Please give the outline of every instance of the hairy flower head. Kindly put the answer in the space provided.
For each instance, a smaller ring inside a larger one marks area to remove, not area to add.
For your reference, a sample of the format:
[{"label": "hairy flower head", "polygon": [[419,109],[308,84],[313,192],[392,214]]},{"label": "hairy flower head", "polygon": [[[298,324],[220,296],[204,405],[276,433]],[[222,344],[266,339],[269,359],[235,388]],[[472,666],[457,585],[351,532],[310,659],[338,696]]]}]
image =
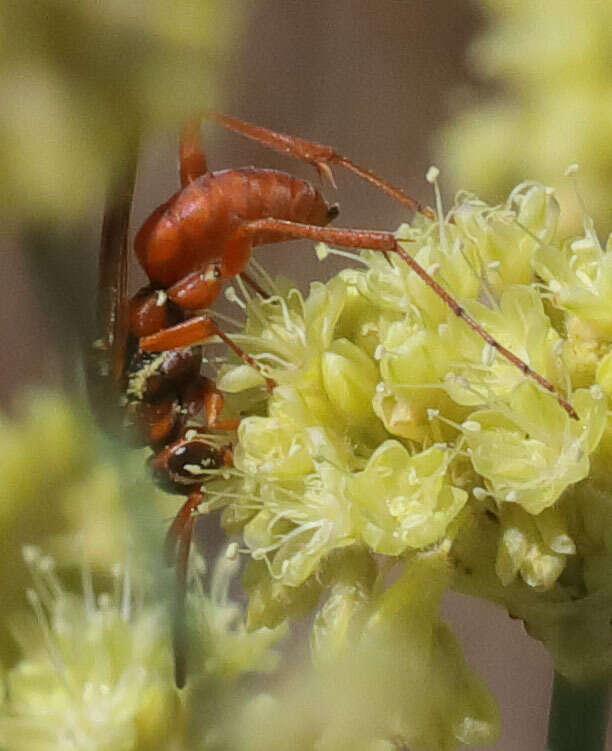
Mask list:
[{"label": "hairy flower head", "polygon": [[89,749],[93,751],[121,751],[173,748],[178,739],[180,708],[173,681],[172,664],[164,615],[160,608],[141,605],[130,589],[130,571],[117,572],[115,593],[95,596],[90,578],[85,571],[83,596],[68,593],[55,574],[52,559],[42,555],[37,548],[27,547],[24,552],[37,586],[28,593],[36,621],[35,628],[20,626],[20,638],[23,642],[24,658],[5,674],[6,693],[0,708],[0,744],[12,751],[61,751]]},{"label": "hairy flower head", "polygon": [[[315,283],[306,298],[284,281],[260,280],[271,291],[267,298],[245,294],[246,324],[233,337],[257,360],[261,373],[241,363],[225,365],[219,383],[242,414],[232,471],[210,483],[211,504],[224,506],[224,524],[242,537],[253,562],[248,568],[249,623],[271,625],[312,608],[331,592],[327,613],[336,613],[343,641],[352,613],[372,597],[371,581],[354,561],[368,559],[381,572],[397,557],[409,557],[442,545],[455,567],[454,586],[502,603],[550,646],[558,665],[572,673],[578,661],[567,651],[572,641],[553,639],[549,613],[538,604],[581,599],[583,618],[603,579],[593,572],[606,571],[607,543],[577,519],[581,505],[607,492],[609,451],[612,446],[609,403],[612,386],[611,335],[606,323],[612,297],[606,293],[607,253],[600,245],[587,218],[583,235],[567,241],[559,231],[559,209],[553,190],[528,181],[514,188],[505,204],[494,208],[463,192],[446,218],[421,216],[397,231],[398,240],[491,336],[554,386],[552,394],[486,343],[436,296],[398,255],[363,250],[358,268],[345,269],[325,284]],[[487,555],[471,552],[471,542],[485,534]],[[573,405],[577,419],[560,404],[555,395],[562,395]],[[278,384],[269,395],[263,388],[263,373]],[[319,257],[335,251],[318,246]]]}]

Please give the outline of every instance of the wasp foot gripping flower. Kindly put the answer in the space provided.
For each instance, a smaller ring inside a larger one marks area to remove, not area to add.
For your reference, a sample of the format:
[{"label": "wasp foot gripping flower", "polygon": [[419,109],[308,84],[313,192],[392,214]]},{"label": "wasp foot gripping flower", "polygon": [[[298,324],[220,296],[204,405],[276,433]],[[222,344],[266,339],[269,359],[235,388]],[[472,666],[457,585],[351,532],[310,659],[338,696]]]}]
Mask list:
[{"label": "wasp foot gripping flower", "polygon": [[140,595],[131,591],[131,575],[129,567],[116,572],[114,593],[95,596],[91,579],[84,569],[84,595],[78,596],[66,591],[54,571],[54,561],[31,545],[23,550],[36,585],[27,593],[36,619],[34,628],[20,624],[19,637],[23,644],[24,658],[4,675],[5,691],[0,710],[0,745],[8,751],[146,751],[178,749],[181,729],[181,711],[173,680],[172,664],[163,609],[142,604]]},{"label": "wasp foot gripping flower", "polygon": [[[233,336],[257,361],[262,372],[235,361],[223,367],[219,383],[242,416],[232,471],[218,471],[208,486],[211,506],[223,507],[223,524],[243,541],[243,551],[251,556],[245,575],[250,629],[316,611],[311,639],[317,662],[324,664],[356,640],[355,622],[365,628],[372,603],[384,596],[386,575],[399,559],[410,561],[437,549],[452,570],[448,585],[501,604],[549,647],[557,666],[568,678],[588,678],[612,670],[612,614],[607,573],[612,567],[612,522],[609,518],[612,374],[612,328],[606,322],[612,314],[606,279],[609,251],[601,248],[587,218],[583,235],[567,241],[559,232],[559,207],[552,189],[528,181],[514,188],[504,206],[492,207],[464,192],[446,217],[419,216],[396,232],[403,247],[499,342],[545,378],[572,404],[577,420],[556,399],[458,320],[398,255],[363,251],[357,268],[343,270],[325,284],[315,283],[305,298],[285,281],[259,275],[269,297],[245,295],[246,325]],[[278,385],[267,393],[262,373]],[[320,258],[334,250],[318,246]],[[439,741],[445,749],[459,739]]]}]

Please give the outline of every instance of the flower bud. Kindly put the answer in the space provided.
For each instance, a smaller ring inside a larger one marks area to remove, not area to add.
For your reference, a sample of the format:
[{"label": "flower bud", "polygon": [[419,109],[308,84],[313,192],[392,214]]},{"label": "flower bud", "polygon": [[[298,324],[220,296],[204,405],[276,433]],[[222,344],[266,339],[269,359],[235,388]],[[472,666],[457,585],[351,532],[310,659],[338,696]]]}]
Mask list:
[{"label": "flower bud", "polygon": [[379,377],[377,367],[367,354],[357,346],[345,338],[335,340],[323,354],[321,360],[323,383],[327,395],[331,403],[349,423],[358,424],[371,421],[372,417],[371,403]]}]

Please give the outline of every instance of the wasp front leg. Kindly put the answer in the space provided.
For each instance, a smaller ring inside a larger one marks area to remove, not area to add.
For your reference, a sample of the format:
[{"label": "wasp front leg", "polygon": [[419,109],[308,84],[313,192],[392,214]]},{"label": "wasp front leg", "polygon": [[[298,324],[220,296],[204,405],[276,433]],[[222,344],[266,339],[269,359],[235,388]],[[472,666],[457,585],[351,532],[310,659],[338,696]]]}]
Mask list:
[{"label": "wasp front leg", "polygon": [[[160,352],[171,349],[189,346],[199,343],[216,335],[246,363],[261,373],[260,365],[247,353],[243,350],[228,336],[222,330],[212,318],[206,315],[201,315],[189,319],[172,327],[161,330],[151,335],[140,339],[139,348],[146,352]],[[265,377],[266,386],[268,391],[272,391],[276,384],[272,379]]]}]

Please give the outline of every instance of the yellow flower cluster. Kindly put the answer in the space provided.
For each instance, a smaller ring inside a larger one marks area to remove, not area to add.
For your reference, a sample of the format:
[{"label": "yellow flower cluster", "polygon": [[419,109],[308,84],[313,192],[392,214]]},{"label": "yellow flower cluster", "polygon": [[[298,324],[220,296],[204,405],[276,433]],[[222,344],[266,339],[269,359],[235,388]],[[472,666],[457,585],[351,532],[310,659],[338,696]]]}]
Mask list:
[{"label": "yellow flower cluster", "polygon": [[[523,183],[513,190],[504,206],[492,208],[470,194],[461,194],[447,218],[419,217],[396,232],[401,244],[501,343],[548,380],[569,400],[579,417],[574,420],[555,398],[495,351],[453,314],[399,257],[368,251],[361,253],[362,269],[346,269],[325,284],[315,283],[306,298],[284,281],[270,282],[270,297],[247,297],[245,328],[233,336],[277,385],[270,396],[264,391],[262,374],[241,363],[226,366],[219,381],[243,414],[232,472],[210,482],[211,505],[224,506],[225,527],[241,535],[251,558],[246,578],[250,626],[271,625],[311,609],[348,584],[368,599],[380,585],[381,568],[444,547],[456,588],[502,603],[550,647],[559,669],[573,679],[612,669],[612,590],[607,573],[612,565],[612,495],[609,470],[612,429],[608,411],[612,392],[612,298],[608,293],[609,258],[587,220],[584,235],[565,241],[559,231],[559,208],[552,190],[536,183]],[[345,607],[328,611],[341,622],[351,621]]]},{"label": "yellow flower cluster", "polygon": [[169,628],[168,597],[143,572],[144,562],[135,558],[106,572],[112,583],[111,591],[97,594],[88,563],[81,568],[82,593],[77,594],[67,591],[53,558],[32,545],[24,546],[23,558],[35,586],[26,592],[34,618],[12,614],[23,657],[2,675],[3,689],[0,693],[0,746],[10,751],[178,751],[216,749],[226,716],[242,699],[237,679],[246,673],[267,672],[276,668],[279,656],[270,648],[286,634],[285,626],[247,632],[242,607],[230,598],[230,588],[241,564],[231,547],[220,553],[210,573],[208,591],[200,584],[207,570],[203,562],[190,568],[193,577],[188,598],[187,618],[191,629],[190,686],[182,695],[175,686]]},{"label": "yellow flower cluster", "polygon": [[497,0],[479,0],[486,20],[485,32],[472,43],[470,59],[481,78],[499,84],[493,95],[464,109],[438,137],[437,153],[446,175],[460,185],[475,191],[491,200],[497,200],[515,184],[529,175],[555,186],[564,210],[563,222],[574,231],[579,225],[581,211],[570,182],[562,176],[568,165],[578,162],[580,187],[590,211],[602,229],[611,230],[609,207],[612,201],[612,151],[609,134],[612,117],[612,65],[608,51],[612,43],[612,7],[610,3],[593,0],[577,3],[566,0],[545,0],[535,3],[524,0],[502,3]]}]

